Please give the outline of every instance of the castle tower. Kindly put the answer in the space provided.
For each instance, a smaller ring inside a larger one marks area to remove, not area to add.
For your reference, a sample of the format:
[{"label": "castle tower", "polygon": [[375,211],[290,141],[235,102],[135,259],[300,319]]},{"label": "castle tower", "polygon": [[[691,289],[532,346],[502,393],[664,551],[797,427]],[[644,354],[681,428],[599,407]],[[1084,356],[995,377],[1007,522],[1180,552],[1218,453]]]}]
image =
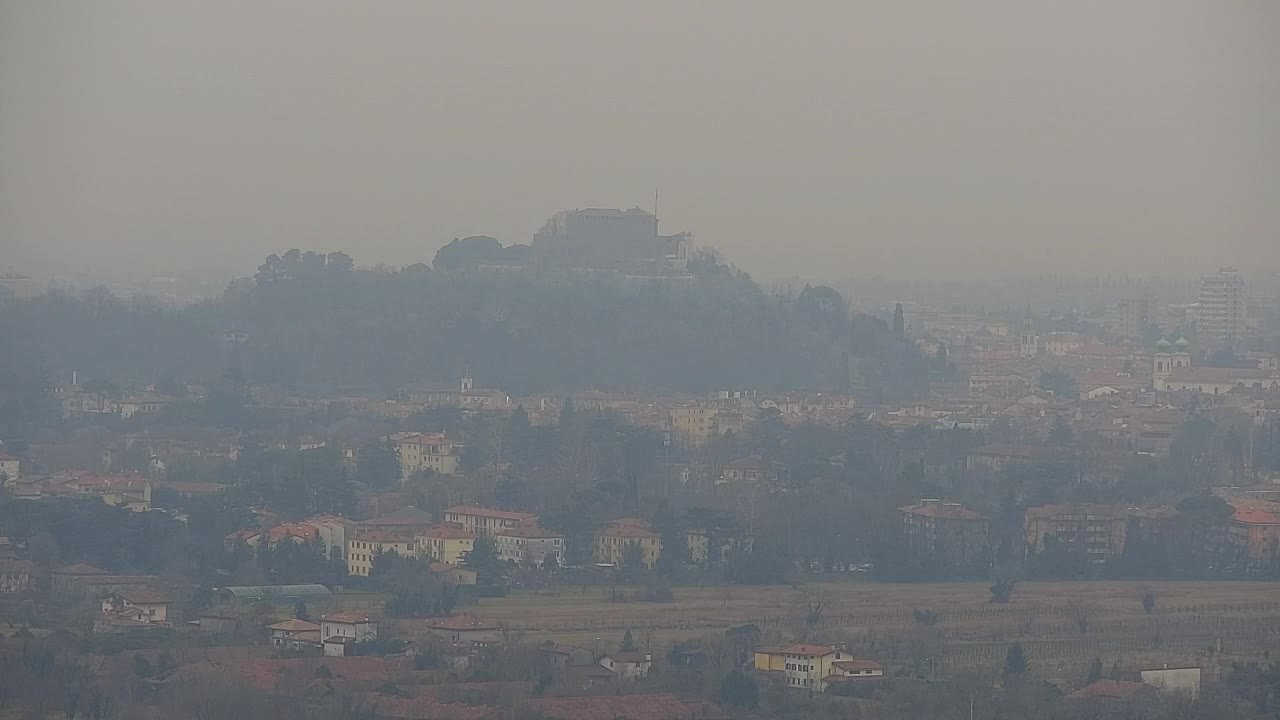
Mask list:
[{"label": "castle tower", "polygon": [[467,367],[464,372],[461,382],[461,393],[467,393],[473,389],[473,380]]}]

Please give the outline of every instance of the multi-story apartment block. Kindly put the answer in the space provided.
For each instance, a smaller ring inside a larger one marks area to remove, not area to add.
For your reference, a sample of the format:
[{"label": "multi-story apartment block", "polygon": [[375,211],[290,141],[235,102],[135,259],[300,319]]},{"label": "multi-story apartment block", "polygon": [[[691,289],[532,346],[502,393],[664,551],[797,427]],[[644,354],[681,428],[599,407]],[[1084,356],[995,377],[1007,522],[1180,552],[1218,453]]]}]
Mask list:
[{"label": "multi-story apartment block", "polygon": [[716,434],[717,430],[716,418],[719,411],[714,405],[693,404],[695,405],[681,405],[671,408],[669,420],[672,432],[681,441],[693,447],[700,446]]},{"label": "multi-story apartment block", "polygon": [[460,460],[465,446],[461,442],[456,442],[442,433],[423,434],[417,433],[397,437],[395,442],[400,461],[403,480],[407,480],[418,471],[429,470],[445,475],[457,474]]},{"label": "multi-story apartment block", "polygon": [[443,514],[443,521],[457,525],[468,531],[477,535],[495,536],[499,532],[524,524],[536,522],[537,516],[530,513],[507,511],[475,506],[462,505],[449,508]]},{"label": "multi-story apartment block", "polygon": [[611,525],[596,532],[593,539],[593,560],[597,563],[621,566],[624,562],[627,547],[634,544],[639,547],[641,562],[649,569],[655,567],[662,550],[661,536],[641,522],[632,520],[618,520]]},{"label": "multi-story apartment block", "polygon": [[348,539],[346,559],[349,575],[367,577],[372,569],[374,559],[379,553],[395,552],[403,557],[414,557],[416,553],[415,539],[411,537],[393,535],[377,532],[366,532]]},{"label": "multi-story apartment block", "polygon": [[1123,507],[1107,505],[1073,504],[1061,504],[1028,508],[1025,515],[1025,541],[1028,552],[1044,551],[1047,536],[1052,536],[1070,552],[1084,554],[1090,564],[1100,565],[1120,556],[1124,551],[1130,528],[1136,528],[1149,536],[1158,536],[1170,530],[1170,523],[1177,511],[1168,507]]},{"label": "multi-story apartment block", "polygon": [[414,540],[417,556],[432,559],[436,561],[453,565],[461,564],[465,559],[467,554],[474,549],[475,533],[458,526],[446,524],[434,527],[416,536]]},{"label": "multi-story apartment block", "polygon": [[903,526],[903,537],[908,546],[921,553],[939,556],[947,562],[961,564],[970,562],[989,548],[990,542],[988,532],[989,518],[966,508],[958,503],[946,503],[938,499],[922,499],[919,503],[899,508]]},{"label": "multi-story apartment block", "polygon": [[550,557],[557,566],[563,566],[565,558],[563,535],[543,528],[535,524],[529,523],[501,530],[495,533],[494,539],[499,559],[527,566],[541,566],[547,563]]},{"label": "multi-story apartment block", "polygon": [[1132,339],[1142,338],[1146,328],[1150,325],[1150,306],[1146,298],[1124,300],[1119,304],[1120,334],[1124,337]]},{"label": "multi-story apartment block", "polygon": [[1196,330],[1197,336],[1211,348],[1218,348],[1236,342],[1244,337],[1246,305],[1245,282],[1243,275],[1233,268],[1225,267],[1214,273],[1202,275],[1198,304],[1195,310]]}]

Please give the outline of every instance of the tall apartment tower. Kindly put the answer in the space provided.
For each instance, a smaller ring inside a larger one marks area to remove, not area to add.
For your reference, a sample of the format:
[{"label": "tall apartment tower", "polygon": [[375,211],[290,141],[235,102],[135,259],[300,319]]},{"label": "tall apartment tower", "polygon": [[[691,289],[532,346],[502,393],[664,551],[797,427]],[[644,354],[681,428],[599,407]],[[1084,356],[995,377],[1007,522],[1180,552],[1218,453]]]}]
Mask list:
[{"label": "tall apartment tower", "polygon": [[1225,267],[1216,272],[1202,275],[1198,308],[1196,312],[1196,331],[1203,345],[1214,348],[1237,342],[1245,335],[1245,307],[1246,301],[1244,277],[1235,268]]},{"label": "tall apartment tower", "polygon": [[1143,298],[1125,300],[1120,303],[1119,308],[1121,334],[1127,338],[1141,338],[1145,330],[1150,323],[1148,299]]}]

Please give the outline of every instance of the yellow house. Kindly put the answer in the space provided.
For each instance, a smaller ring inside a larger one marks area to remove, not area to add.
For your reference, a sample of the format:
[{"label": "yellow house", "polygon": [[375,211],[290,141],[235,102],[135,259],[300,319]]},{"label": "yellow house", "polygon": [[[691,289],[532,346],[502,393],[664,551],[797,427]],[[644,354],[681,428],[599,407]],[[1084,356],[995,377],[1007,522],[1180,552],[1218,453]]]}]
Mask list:
[{"label": "yellow house", "polygon": [[661,553],[662,545],[660,535],[641,524],[625,521],[617,521],[613,525],[595,532],[593,546],[593,558],[596,563],[622,565],[624,560],[626,547],[634,542],[639,546],[641,553],[641,561],[649,570],[655,566]]},{"label": "yellow house", "polygon": [[357,535],[347,541],[347,562],[349,575],[358,576],[368,576],[372,568],[374,558],[380,553],[395,552],[402,557],[415,557],[415,539],[404,537],[372,532]]},{"label": "yellow house", "polygon": [[441,563],[460,566],[467,555],[474,547],[475,534],[462,528],[450,525],[438,525],[419,535],[415,539],[418,557],[426,557]]},{"label": "yellow house", "polygon": [[408,480],[414,473],[428,469],[443,475],[456,475],[464,446],[460,443],[455,442],[442,433],[412,434],[396,438],[396,446],[400,461],[403,480]]},{"label": "yellow house", "polygon": [[716,419],[718,412],[717,408],[711,406],[697,405],[683,405],[670,408],[670,425],[674,434],[692,446],[700,446],[716,433]]},{"label": "yellow house", "polygon": [[834,646],[797,644],[779,648],[758,648],[753,656],[755,669],[762,672],[782,672],[788,687],[823,693],[830,683],[863,677],[883,677],[883,669],[873,662],[857,660],[851,653]]}]

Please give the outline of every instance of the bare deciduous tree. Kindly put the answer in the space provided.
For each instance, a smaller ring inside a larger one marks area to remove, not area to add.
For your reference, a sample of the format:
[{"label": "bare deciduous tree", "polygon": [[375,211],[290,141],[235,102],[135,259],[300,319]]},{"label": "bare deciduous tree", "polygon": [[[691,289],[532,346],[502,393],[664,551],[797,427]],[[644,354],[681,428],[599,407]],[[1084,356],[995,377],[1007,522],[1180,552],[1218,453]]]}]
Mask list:
[{"label": "bare deciduous tree", "polygon": [[1158,599],[1158,595],[1155,589],[1150,587],[1144,587],[1138,591],[1138,597],[1146,614],[1150,615],[1156,607]]},{"label": "bare deciduous tree", "polygon": [[1087,634],[1090,622],[1094,609],[1089,603],[1079,599],[1072,599],[1067,606],[1067,615],[1078,631],[1082,635]]}]

